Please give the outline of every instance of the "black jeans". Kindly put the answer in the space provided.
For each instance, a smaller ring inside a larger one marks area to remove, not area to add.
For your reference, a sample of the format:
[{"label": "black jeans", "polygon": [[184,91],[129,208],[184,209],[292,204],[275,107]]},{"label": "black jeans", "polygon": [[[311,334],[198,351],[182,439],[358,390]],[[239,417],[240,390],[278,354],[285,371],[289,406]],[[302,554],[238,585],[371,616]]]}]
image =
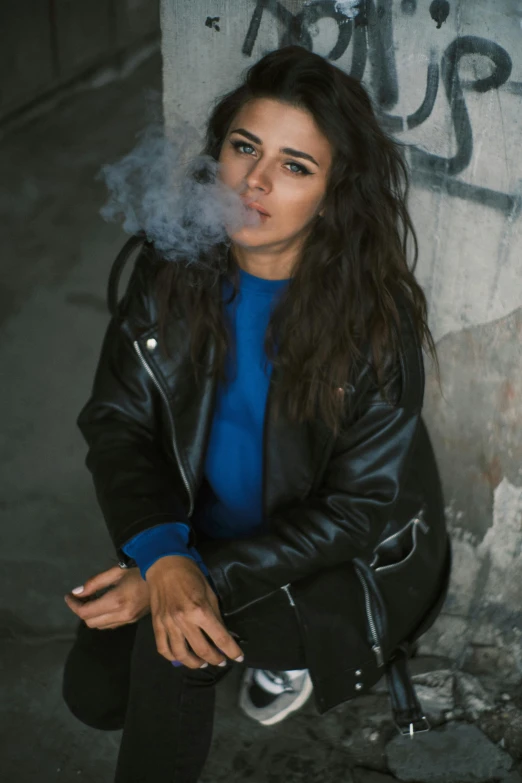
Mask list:
[{"label": "black jeans", "polygon": [[[89,629],[82,621],[64,667],[63,696],[69,708],[76,717],[91,727],[107,730],[124,729],[114,783],[197,783],[209,751],[212,735],[216,685],[236,664],[229,662],[226,667],[209,666],[204,669],[193,670],[186,667],[175,667],[157,652],[151,619],[149,614],[137,623],[110,630]],[[227,628],[238,635],[249,667],[282,670],[307,668],[295,612],[283,590],[263,601],[227,619]]]}]

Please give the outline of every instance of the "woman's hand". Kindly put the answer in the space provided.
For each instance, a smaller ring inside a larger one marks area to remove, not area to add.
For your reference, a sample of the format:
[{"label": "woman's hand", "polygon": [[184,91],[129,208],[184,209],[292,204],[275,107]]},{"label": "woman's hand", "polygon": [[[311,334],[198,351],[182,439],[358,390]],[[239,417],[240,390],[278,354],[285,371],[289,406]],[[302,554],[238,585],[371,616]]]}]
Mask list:
[{"label": "woman's hand", "polygon": [[[79,598],[72,594],[66,594],[65,600],[70,609],[91,628],[106,629],[111,629],[136,622],[150,611],[149,592],[147,582],[142,579],[138,568],[121,569],[118,565],[87,579]],[[91,598],[97,591],[107,589],[107,592],[100,597],[88,601],[84,599]]]},{"label": "woman's hand", "polygon": [[201,668],[207,665],[225,665],[226,659],[242,660],[242,651],[226,628],[221,616],[217,597],[199,567],[192,559],[183,556],[173,555],[160,558],[148,570],[146,576],[149,589],[152,620],[158,652],[169,661],[178,661],[190,668]]}]

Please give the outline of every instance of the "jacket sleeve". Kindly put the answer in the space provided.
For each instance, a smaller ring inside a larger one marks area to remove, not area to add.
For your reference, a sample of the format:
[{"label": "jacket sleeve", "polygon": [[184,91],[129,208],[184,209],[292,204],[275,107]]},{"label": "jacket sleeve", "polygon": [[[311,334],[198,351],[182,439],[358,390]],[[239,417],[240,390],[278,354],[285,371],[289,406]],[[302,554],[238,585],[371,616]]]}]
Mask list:
[{"label": "jacket sleeve", "polygon": [[78,416],[77,423],[88,445],[86,464],[92,475],[97,498],[111,537],[121,560],[129,564],[129,558],[122,549],[123,545],[142,531],[172,520],[190,525],[179,472],[162,447],[160,427],[161,415],[161,401],[154,385],[140,361],[133,344],[133,333],[129,325],[147,327],[150,323],[150,288],[152,284],[151,263],[143,254],[137,260],[121,305],[122,320],[112,317],[105,335],[90,397]]},{"label": "jacket sleeve", "polygon": [[[238,540],[203,544],[200,551],[211,573],[225,613],[233,612],[281,587],[320,570],[356,558],[370,555],[392,514],[402,486],[402,481],[419,423],[424,390],[424,372],[421,351],[409,316],[403,311],[401,317],[406,319],[400,361],[394,369],[387,385],[389,403],[383,399],[374,384],[368,383],[357,414],[352,416],[335,441],[328,464],[318,490],[304,501],[281,512],[269,519],[270,531],[262,536]],[[365,381],[361,380],[358,386],[365,386]]]}]

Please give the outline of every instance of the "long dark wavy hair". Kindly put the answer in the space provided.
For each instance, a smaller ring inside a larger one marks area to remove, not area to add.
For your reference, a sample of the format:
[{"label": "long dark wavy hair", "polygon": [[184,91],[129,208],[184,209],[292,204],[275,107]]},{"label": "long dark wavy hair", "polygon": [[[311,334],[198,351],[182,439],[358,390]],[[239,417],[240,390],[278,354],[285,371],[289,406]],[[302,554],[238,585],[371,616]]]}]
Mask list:
[{"label": "long dark wavy hair", "polygon": [[[345,403],[338,389],[347,387],[368,357],[379,387],[384,391],[386,368],[395,367],[399,352],[398,315],[394,295],[398,288],[408,301],[421,345],[425,346],[438,366],[435,345],[427,323],[427,300],[414,275],[418,254],[417,238],[407,209],[408,175],[400,145],[386,135],[379,125],[369,97],[362,84],[320,56],[294,44],[269,53],[248,69],[242,84],[219,99],[208,118],[204,153],[217,160],[233,119],[247,101],[268,97],[308,111],[333,148],[332,164],[326,188],[323,217],[313,223],[290,282],[273,313],[266,333],[265,350],[278,375],[272,400],[277,413],[282,409],[291,420],[301,422],[319,417],[337,434]],[[164,263],[158,275],[158,291],[160,335],[164,335],[169,317],[177,307],[182,309],[189,323],[192,362],[197,369],[203,367],[209,338],[213,338],[215,360],[211,371],[225,381],[225,356],[232,345],[225,321],[220,282],[225,274],[233,284],[234,296],[238,291],[239,270],[225,244],[213,247],[201,264]],[[409,267],[407,257],[408,236],[413,242],[413,259]]]}]

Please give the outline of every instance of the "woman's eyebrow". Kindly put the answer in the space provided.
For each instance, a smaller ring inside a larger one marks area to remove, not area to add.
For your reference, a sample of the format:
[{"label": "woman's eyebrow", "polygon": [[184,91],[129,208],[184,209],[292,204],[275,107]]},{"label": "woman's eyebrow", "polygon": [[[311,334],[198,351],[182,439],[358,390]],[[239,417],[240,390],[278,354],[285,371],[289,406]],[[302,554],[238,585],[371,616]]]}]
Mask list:
[{"label": "woman's eyebrow", "polygon": [[[310,161],[319,167],[319,165],[313,157],[307,153],[290,148],[286,147],[279,150],[284,154],[291,155],[294,157],[302,158]],[[232,133],[239,133],[243,135],[250,140],[259,145],[262,145],[262,141],[256,136],[250,132],[242,128],[237,128],[229,132]]]}]

